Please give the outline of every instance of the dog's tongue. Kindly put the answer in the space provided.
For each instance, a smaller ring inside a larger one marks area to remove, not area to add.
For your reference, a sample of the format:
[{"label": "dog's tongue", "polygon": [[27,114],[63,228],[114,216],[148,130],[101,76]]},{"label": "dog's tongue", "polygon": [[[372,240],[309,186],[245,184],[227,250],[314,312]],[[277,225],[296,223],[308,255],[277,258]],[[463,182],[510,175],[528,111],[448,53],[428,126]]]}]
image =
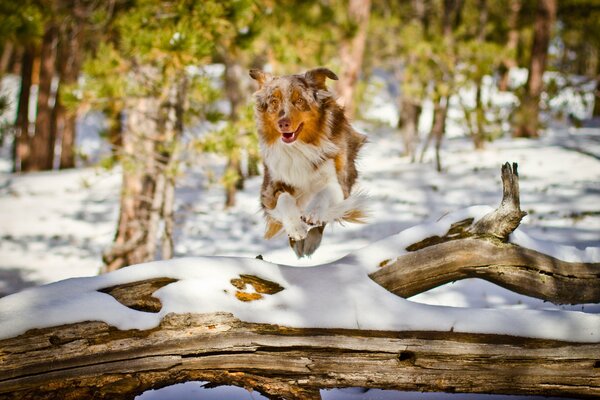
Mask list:
[{"label": "dog's tongue", "polygon": [[283,132],[282,135],[282,140],[287,143],[289,143],[293,141],[294,139],[295,132]]}]

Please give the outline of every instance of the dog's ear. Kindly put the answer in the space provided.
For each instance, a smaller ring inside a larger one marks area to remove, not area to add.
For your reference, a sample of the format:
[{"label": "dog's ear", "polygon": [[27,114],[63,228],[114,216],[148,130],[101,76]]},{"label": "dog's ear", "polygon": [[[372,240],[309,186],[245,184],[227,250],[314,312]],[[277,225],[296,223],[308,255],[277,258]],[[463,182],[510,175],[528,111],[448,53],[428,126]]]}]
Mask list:
[{"label": "dog's ear", "polygon": [[318,89],[322,90],[326,90],[326,78],[329,78],[333,80],[337,80],[339,79],[336,74],[329,69],[324,67],[320,67],[307,71],[305,74],[305,78],[310,84]]},{"label": "dog's ear", "polygon": [[257,81],[259,85],[259,89],[263,87],[264,83],[272,79],[272,75],[261,70],[255,69],[251,69],[249,72],[250,77]]}]

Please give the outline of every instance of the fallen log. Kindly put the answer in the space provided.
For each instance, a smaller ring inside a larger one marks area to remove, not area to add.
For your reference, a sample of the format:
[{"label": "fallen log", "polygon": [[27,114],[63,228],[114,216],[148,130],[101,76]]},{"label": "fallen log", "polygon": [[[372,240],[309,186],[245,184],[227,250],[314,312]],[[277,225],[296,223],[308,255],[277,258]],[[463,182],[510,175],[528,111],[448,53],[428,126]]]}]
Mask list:
[{"label": "fallen log", "polygon": [[319,388],[358,387],[419,391],[428,391],[569,396],[580,398],[597,398],[600,394],[600,346],[494,335],[478,335],[449,332],[403,332],[321,329],[297,329],[279,326],[245,323],[228,314],[184,315],[169,314],[157,328],[147,331],[120,331],[100,322],[88,322],[31,332],[17,338],[3,341],[1,347],[0,397],[4,399],[96,399],[131,398],[146,390],[191,380],[200,380],[255,389],[273,398],[302,399],[319,399]]},{"label": "fallen log", "polygon": [[[163,313],[167,304],[153,294],[180,282],[165,269],[165,276],[96,288],[91,291],[116,301],[136,318],[159,316],[157,325],[142,329],[118,329],[105,322],[83,320],[68,324],[19,331],[0,340],[0,399],[130,399],[146,390],[192,380],[200,380],[255,389],[275,399],[319,399],[319,388],[357,387],[420,391],[514,394],[593,398],[600,397],[600,318],[587,314],[584,325],[554,326],[561,331],[554,339],[470,331],[467,317],[462,326],[449,325],[443,330],[401,329],[367,329],[369,318],[357,319],[355,326],[322,327],[260,322],[242,318],[224,310],[199,313]],[[445,235],[427,237],[398,250],[400,257],[370,261],[381,267],[368,276],[394,294],[407,297],[446,282],[467,277],[482,277],[519,292],[558,302],[598,302],[600,279],[598,264],[570,263],[508,243],[508,236],[518,225],[523,215],[519,208],[517,169],[503,166],[504,197],[500,208],[476,221],[466,219],[453,224]],[[260,264],[254,273],[240,273],[216,291],[239,304],[253,306],[277,298],[306,283],[301,278],[316,274],[314,269],[281,269],[278,282],[260,276],[265,265]],[[35,303],[44,292],[38,290],[38,296],[27,296],[15,303],[0,298],[0,322],[15,321],[6,305],[16,304],[25,310],[36,305],[20,305],[23,299]],[[513,311],[505,310],[492,315],[466,309],[477,319],[490,315],[514,323],[526,323],[529,314],[510,319]],[[351,256],[320,269],[364,273],[348,269]],[[333,273],[327,287],[335,291],[353,282],[332,280],[337,276]],[[586,340],[572,340],[580,326],[592,327]],[[340,293],[345,308],[353,308],[353,293]],[[409,320],[422,318],[421,314],[398,314],[397,318]],[[48,300],[60,308],[63,293]],[[329,304],[319,311],[327,316]],[[398,299],[382,290],[371,282],[383,294]]]}]

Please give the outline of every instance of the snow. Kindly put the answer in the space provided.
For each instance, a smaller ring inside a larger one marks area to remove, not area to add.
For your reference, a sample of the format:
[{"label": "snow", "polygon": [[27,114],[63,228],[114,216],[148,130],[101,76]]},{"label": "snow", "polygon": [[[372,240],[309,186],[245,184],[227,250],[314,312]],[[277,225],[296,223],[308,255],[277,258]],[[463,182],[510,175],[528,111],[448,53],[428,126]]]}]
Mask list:
[{"label": "snow", "polygon": [[[334,328],[409,331],[448,331],[476,333],[489,333],[580,342],[600,342],[600,315],[571,311],[557,311],[517,309],[464,308],[426,305],[397,297],[367,277],[381,261],[398,255],[399,249],[430,236],[444,234],[452,223],[471,217],[479,218],[489,211],[489,207],[472,207],[448,215],[436,222],[420,225],[361,249],[335,262],[308,268],[280,265],[252,258],[228,257],[205,257],[185,258],[141,264],[96,277],[75,278],[25,290],[0,299],[0,338],[13,337],[33,328],[42,328],[90,320],[105,322],[120,329],[148,329],[156,327],[167,313],[198,313],[229,312],[243,321],[282,325],[300,328]],[[157,313],[136,311],[122,305],[110,296],[97,291],[107,287],[160,277],[168,277],[179,280],[158,290],[155,294],[164,307]],[[231,281],[243,274],[251,274],[280,284],[285,290],[256,301],[244,302],[237,299]],[[569,254],[572,258],[577,253],[574,248]]]},{"label": "snow", "polygon": [[[459,398],[463,399],[492,400],[533,400],[552,399],[548,397],[535,396],[493,395],[460,393],[462,394],[412,392],[402,392],[390,390],[355,388],[346,388],[344,389],[332,389],[319,391],[323,400],[438,400]],[[219,400],[224,399],[251,400],[268,399],[255,391],[250,392],[242,388],[231,386],[223,386],[207,389],[203,387],[207,382],[187,382],[156,390],[150,390],[136,397],[137,400],[163,400],[167,399],[188,400],[200,399],[207,400]]]},{"label": "snow", "polygon": [[[280,307],[271,317],[298,327],[313,325],[405,329],[433,329],[476,332],[497,329],[498,333],[599,342],[600,304],[561,306],[519,295],[485,281],[469,279],[442,286],[405,300],[389,294],[365,276],[383,259],[399,257],[405,247],[425,235],[445,233],[451,222],[468,216],[479,218],[501,199],[500,165],[506,161],[519,163],[522,208],[529,213],[510,241],[570,261],[598,261],[600,244],[600,129],[592,126],[576,129],[554,121],[539,141],[499,139],[477,153],[461,133],[444,141],[442,153],[443,173],[435,172],[432,152],[427,153],[423,164],[413,164],[400,156],[402,151],[400,136],[393,129],[356,122],[355,126],[370,136],[359,162],[362,188],[370,194],[372,215],[368,225],[328,226],[320,249],[310,258],[297,260],[282,236],[268,242],[262,239],[264,226],[258,204],[260,178],[248,179],[235,207],[223,211],[224,191],[216,182],[225,160],[213,156],[197,157],[201,161],[190,165],[178,186],[176,210],[176,260],[129,268],[95,278],[101,265],[101,252],[111,244],[117,220],[120,170],[84,169],[19,175],[10,173],[10,142],[0,149],[0,296],[0,335],[5,338],[31,328],[90,319],[104,320],[123,329],[155,327],[167,310],[203,312],[223,308],[248,321],[257,320],[260,308]],[[166,306],[156,315],[128,309],[109,296],[96,291],[105,286],[160,275],[181,279],[157,292]],[[229,281],[243,271],[281,282],[285,291],[244,305],[235,299]],[[78,144],[91,163],[106,156],[107,148],[97,139],[104,122],[100,115],[89,114],[78,122],[84,133]],[[384,391],[360,395],[360,389],[349,389],[343,393],[323,391],[323,395],[350,398],[389,398]],[[394,110],[378,102],[379,117],[384,119]],[[326,295],[330,283],[334,281],[339,300]],[[422,133],[426,129],[428,112],[425,108],[420,123]],[[260,253],[268,262],[253,260]],[[35,286],[73,277],[79,277],[42,286]],[[500,100],[510,104],[514,99],[507,97]],[[330,263],[324,267],[305,268]],[[369,245],[363,253],[356,251]]]}]

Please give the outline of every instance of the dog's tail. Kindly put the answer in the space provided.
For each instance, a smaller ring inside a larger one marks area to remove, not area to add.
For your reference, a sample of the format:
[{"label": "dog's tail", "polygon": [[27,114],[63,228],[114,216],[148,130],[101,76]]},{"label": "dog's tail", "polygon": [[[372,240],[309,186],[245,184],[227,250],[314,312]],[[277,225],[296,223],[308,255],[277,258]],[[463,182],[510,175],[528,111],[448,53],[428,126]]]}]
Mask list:
[{"label": "dog's tail", "polygon": [[308,231],[307,236],[303,239],[297,241],[289,237],[289,242],[290,246],[293,250],[299,259],[300,258],[312,255],[317,249],[320,245],[325,227],[326,223],[322,225],[313,227]]},{"label": "dog's tail", "polygon": [[324,219],[327,222],[336,222],[365,223],[368,217],[368,206],[367,208],[368,197],[366,193],[362,191],[356,191],[343,201],[329,208],[328,212]]}]

